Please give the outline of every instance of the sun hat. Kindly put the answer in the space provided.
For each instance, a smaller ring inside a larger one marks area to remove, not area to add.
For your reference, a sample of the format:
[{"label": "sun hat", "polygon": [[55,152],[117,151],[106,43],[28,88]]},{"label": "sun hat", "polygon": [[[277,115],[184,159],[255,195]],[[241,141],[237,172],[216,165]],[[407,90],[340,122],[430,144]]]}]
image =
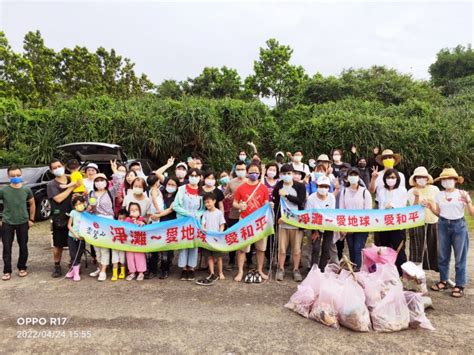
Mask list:
[{"label": "sun hat", "polygon": [[396,155],[392,150],[388,149],[385,149],[382,153],[375,158],[376,162],[380,165],[383,165],[383,158],[386,156],[393,156],[395,161],[394,164],[394,166],[400,163],[401,159],[401,155],[397,153]]},{"label": "sun hat", "polygon": [[458,174],[454,168],[444,168],[439,177],[433,180],[436,182],[443,179],[456,178],[458,183],[462,184],[464,182],[464,178],[463,177],[458,175]]},{"label": "sun hat", "polygon": [[409,185],[412,186],[416,186],[415,178],[418,177],[424,177],[428,178],[428,184],[433,184],[433,178],[428,172],[426,168],[422,166],[420,166],[415,169],[412,176],[409,179]]},{"label": "sun hat", "polygon": [[331,161],[328,156],[329,155],[324,154],[320,154],[322,155],[319,155],[316,161],[317,163],[320,162],[331,162]]}]

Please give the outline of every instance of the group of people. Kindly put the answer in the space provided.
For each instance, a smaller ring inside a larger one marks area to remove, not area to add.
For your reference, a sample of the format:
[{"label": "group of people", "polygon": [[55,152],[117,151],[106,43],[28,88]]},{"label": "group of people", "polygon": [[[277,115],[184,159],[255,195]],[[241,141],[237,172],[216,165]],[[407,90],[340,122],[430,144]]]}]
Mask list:
[{"label": "group of people", "polygon": [[[352,146],[350,163],[343,162],[343,150],[335,148],[330,159],[325,153],[304,162],[302,152],[276,152],[274,161],[263,165],[254,144],[250,144],[254,150],[250,159],[245,151],[239,152],[237,160],[228,171],[217,172],[203,168],[203,159],[197,156],[176,164],[172,156],[166,164],[146,177],[138,161],[127,166],[111,160],[112,176],[108,177],[93,163],[88,163],[80,172],[81,164],[76,160],[69,160],[66,165],[59,159],[53,159],[48,166],[55,177],[48,185],[47,193],[52,205],[53,277],[62,276],[61,263],[63,248],[68,247],[70,255],[70,265],[65,276],[79,282],[81,260],[84,253],[90,253],[98,268],[89,275],[105,282],[108,268],[112,264],[112,281],[122,279],[139,281],[157,276],[163,279],[169,277],[174,251],[149,253],[127,252],[91,246],[87,248],[84,240],[79,233],[81,214],[85,211],[107,218],[122,220],[139,226],[191,216],[201,219],[203,228],[208,231],[224,231],[269,202],[274,209],[276,220],[276,235],[264,238],[238,251],[229,253],[228,264],[224,266],[223,253],[195,248],[179,250],[178,266],[181,270],[181,280],[195,280],[200,256],[207,261],[208,275],[195,281],[200,285],[210,285],[225,277],[223,268],[231,270],[236,266],[235,281],[243,281],[245,262],[250,268],[255,254],[256,272],[264,280],[269,278],[266,270],[272,258],[272,250],[278,250],[276,280],[284,281],[287,258],[291,255],[293,280],[301,282],[301,253],[303,237],[310,238],[312,246],[310,266],[316,264],[323,271],[327,263],[338,263],[342,257],[346,241],[350,259],[356,269],[362,267],[361,253],[367,241],[368,233],[360,232],[346,233],[323,230],[309,232],[285,223],[281,218],[280,205],[283,198],[290,209],[296,210],[317,209],[385,209],[400,208],[409,205],[423,205],[426,209],[424,226],[409,229],[409,260],[423,264],[423,268],[439,271],[441,280],[431,287],[434,292],[449,289],[449,265],[453,249],[455,260],[455,286],[451,290],[452,297],[462,297],[467,280],[466,263],[468,248],[468,233],[464,212],[474,215],[472,200],[467,192],[457,188],[464,181],[453,168],[447,168],[434,180],[425,167],[417,167],[406,182],[404,174],[395,168],[401,162],[401,156],[388,149],[381,152],[374,150],[374,158],[357,157],[357,149]],[[12,277],[11,252],[15,231],[20,249],[18,264],[19,276],[27,276],[28,230],[34,222],[35,204],[31,190],[23,185],[22,172],[19,167],[12,166],[7,170],[11,183],[0,190],[0,197],[4,203],[2,235],[4,268],[3,281]],[[406,260],[406,230],[375,232],[374,239],[375,245],[391,247],[399,252],[396,262],[398,270]],[[442,191],[435,185],[436,181],[441,183]]]}]

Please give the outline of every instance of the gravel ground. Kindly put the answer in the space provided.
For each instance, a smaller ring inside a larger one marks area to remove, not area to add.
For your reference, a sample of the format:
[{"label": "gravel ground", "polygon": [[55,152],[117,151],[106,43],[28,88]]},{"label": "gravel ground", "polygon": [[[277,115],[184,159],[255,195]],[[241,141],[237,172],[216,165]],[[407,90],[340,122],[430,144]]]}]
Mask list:
[{"label": "gravel ground", "polygon": [[[474,353],[474,339],[473,290],[467,289],[463,299],[453,299],[446,293],[429,292],[435,308],[427,313],[437,331],[410,330],[389,334],[376,333],[360,334],[344,329],[332,330],[283,308],[297,286],[288,276],[281,284],[273,281],[260,285],[248,285],[231,281],[232,273],[226,272],[227,279],[211,287],[201,287],[189,282],[180,281],[176,269],[168,280],[151,279],[143,282],[109,281],[100,283],[86,275],[92,270],[91,264],[83,273],[83,280],[77,283],[64,279],[52,279],[49,221],[34,225],[30,233],[29,277],[21,279],[14,273],[11,281],[0,283],[0,353],[52,352],[73,353],[96,352],[225,353],[265,353],[406,352],[439,352]],[[468,261],[471,286],[474,261],[472,242]],[[47,325],[25,325],[21,323],[34,318],[43,320]],[[428,281],[437,280],[437,274],[429,272]],[[50,324],[59,317],[58,325]]]}]

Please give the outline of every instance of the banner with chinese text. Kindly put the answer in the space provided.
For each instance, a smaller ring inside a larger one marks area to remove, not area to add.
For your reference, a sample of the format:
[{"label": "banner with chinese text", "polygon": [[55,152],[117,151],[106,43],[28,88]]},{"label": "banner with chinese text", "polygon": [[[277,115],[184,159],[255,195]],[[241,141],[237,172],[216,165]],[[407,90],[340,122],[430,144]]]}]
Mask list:
[{"label": "banner with chinese text", "polygon": [[367,210],[329,209],[295,210],[290,209],[283,198],[281,200],[281,217],[284,222],[290,225],[306,229],[335,231],[346,232],[371,232],[396,230],[412,228],[424,225],[425,221],[425,210],[423,206],[418,205],[401,208],[381,210],[377,209]]},{"label": "banner with chinese text", "polygon": [[190,217],[146,225],[140,227],[134,224],[123,222],[94,215],[84,212],[81,215],[80,228],[79,233],[88,243],[98,247],[137,252],[148,252],[174,250],[198,247],[218,251],[226,252],[238,250],[256,242],[264,237],[274,234],[274,226],[273,211],[268,203],[224,232],[207,232],[202,229],[200,221],[194,218]]}]

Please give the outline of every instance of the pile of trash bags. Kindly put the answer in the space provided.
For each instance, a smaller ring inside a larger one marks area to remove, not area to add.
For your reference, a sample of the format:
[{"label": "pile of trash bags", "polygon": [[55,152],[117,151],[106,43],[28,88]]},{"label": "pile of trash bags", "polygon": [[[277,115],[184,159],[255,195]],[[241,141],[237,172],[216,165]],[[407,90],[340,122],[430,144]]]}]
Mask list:
[{"label": "pile of trash bags", "polygon": [[348,270],[333,263],[326,266],[323,274],[315,264],[296,290],[285,307],[305,317],[316,321],[329,327],[338,328],[342,326],[355,331],[366,332],[373,330],[380,332],[391,332],[420,327],[426,329],[435,330],[425,314],[425,304],[429,303],[423,296],[426,292],[426,280],[424,271],[417,265],[409,261],[402,265],[403,275],[401,280],[395,265],[396,253],[392,248],[372,246],[363,250],[363,264],[361,272],[353,272],[348,261]]}]

